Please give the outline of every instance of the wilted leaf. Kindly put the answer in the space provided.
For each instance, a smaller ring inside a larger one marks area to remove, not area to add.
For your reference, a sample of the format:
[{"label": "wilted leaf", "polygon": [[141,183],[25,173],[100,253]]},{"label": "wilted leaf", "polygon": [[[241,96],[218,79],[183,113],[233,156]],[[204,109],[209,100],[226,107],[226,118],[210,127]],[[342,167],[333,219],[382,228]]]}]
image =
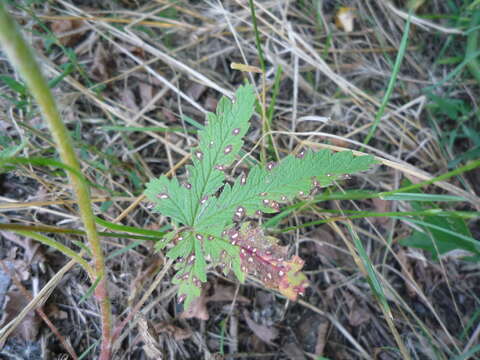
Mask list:
[{"label": "wilted leaf", "polygon": [[238,294],[235,298],[235,288],[232,286],[225,286],[217,283],[214,287],[214,294],[208,297],[208,302],[220,302],[225,301],[230,302],[234,300],[241,303],[250,303],[250,299]]},{"label": "wilted leaf", "polygon": [[290,342],[290,343],[283,345],[282,348],[283,352],[287,355],[289,360],[307,360],[303,351],[296,343]]},{"label": "wilted leaf", "polygon": [[193,335],[192,334],[191,330],[181,328],[172,324],[164,322],[160,322],[162,323],[159,323],[154,326],[159,336],[162,336],[167,335],[171,337],[176,341],[179,341],[184,340],[189,338]]},{"label": "wilted leaf", "polygon": [[[381,213],[387,212],[390,211],[392,202],[390,201],[384,200],[377,198],[373,198],[372,201],[376,212]],[[385,226],[389,223],[390,219],[389,217],[373,217],[372,222],[377,224],[380,225]]]},{"label": "wilted leaf", "polygon": [[58,41],[63,45],[68,46],[72,46],[76,44],[81,38],[87,29],[79,30],[82,26],[84,24],[83,20],[71,19],[66,20],[56,20],[52,22],[51,27],[52,32],[58,37]]},{"label": "wilted leaf", "polygon": [[335,23],[338,28],[348,33],[353,31],[354,25],[354,20],[356,16],[355,11],[355,9],[350,7],[341,7],[338,11],[335,17]]},{"label": "wilted leaf", "polygon": [[149,320],[147,320],[143,314],[139,313],[138,326],[139,333],[144,343],[143,349],[145,352],[148,358],[153,359],[159,360],[164,359],[162,352],[159,347],[158,336],[157,332]]},{"label": "wilted leaf", "polygon": [[349,306],[348,320],[351,326],[357,327],[369,321],[371,317],[370,311],[364,306],[361,306],[355,298],[355,297],[345,292],[344,295],[346,297],[348,308]]},{"label": "wilted leaf", "polygon": [[246,310],[244,310],[243,313],[246,322],[248,326],[257,337],[266,343],[272,345],[272,341],[278,336],[278,331],[276,328],[259,324],[252,320]]},{"label": "wilted leaf", "polygon": [[242,271],[250,273],[260,278],[264,285],[270,288],[277,290],[291,300],[295,301],[298,295],[303,295],[308,284],[307,278],[301,271],[304,261],[296,255],[287,260],[287,248],[278,245],[276,238],[264,235],[261,228],[253,226],[249,223],[244,223],[239,231],[232,229],[226,232],[233,244],[240,247],[240,255]]},{"label": "wilted leaf", "polygon": [[324,351],[325,346],[327,341],[327,335],[329,327],[329,322],[327,321],[323,321],[318,325],[317,332],[317,339],[315,347],[315,355],[318,356],[322,356]]},{"label": "wilted leaf", "polygon": [[[4,326],[16,317],[29,303],[28,299],[19,291],[10,291],[6,294],[3,312],[2,310],[3,315],[0,321],[0,327]],[[32,310],[25,316],[21,322],[12,333],[12,336],[20,337],[27,341],[34,341],[38,335],[40,323],[40,320],[34,310]]]},{"label": "wilted leaf", "polygon": [[209,315],[207,307],[207,304],[211,302],[233,301],[235,299],[237,302],[248,303],[251,301],[240,294],[235,297],[235,291],[234,287],[217,284],[214,285],[214,293],[210,296],[205,295],[210,291],[208,287],[209,283],[207,285],[202,287],[202,292],[200,296],[193,300],[192,304],[181,314],[181,318],[185,319],[192,318],[196,318],[200,320],[209,320]]},{"label": "wilted leaf", "polygon": [[207,88],[204,84],[196,83],[198,82],[194,82],[188,87],[187,92],[187,94],[196,101],[198,100],[207,89]]},{"label": "wilted leaf", "polygon": [[201,294],[192,301],[190,306],[184,310],[185,311],[181,314],[181,318],[186,319],[192,318],[196,318],[200,320],[209,320],[209,314],[207,308],[208,299],[206,295],[206,290],[203,288]]}]

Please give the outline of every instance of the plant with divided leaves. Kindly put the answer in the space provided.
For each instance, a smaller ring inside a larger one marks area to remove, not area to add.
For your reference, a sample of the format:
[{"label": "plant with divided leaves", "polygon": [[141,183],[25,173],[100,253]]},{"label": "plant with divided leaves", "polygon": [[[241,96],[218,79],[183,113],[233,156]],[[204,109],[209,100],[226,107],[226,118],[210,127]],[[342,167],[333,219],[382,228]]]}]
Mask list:
[{"label": "plant with divided leaves", "polygon": [[243,137],[249,128],[249,120],[253,113],[255,98],[253,86],[242,86],[237,90],[235,103],[223,96],[218,105],[216,114],[208,113],[208,124],[200,133],[199,145],[192,152],[192,165],[187,166],[187,179],[184,183],[163,176],[148,183],[145,194],[155,205],[155,210],[170,218],[175,229],[158,242],[156,247],[159,251],[172,244],[166,255],[176,261],[175,267],[178,271],[172,282],[179,284],[179,302],[185,301],[186,308],[201,292],[201,283],[207,281],[207,260],[213,266],[219,267],[227,276],[231,269],[242,283],[247,273],[257,277],[267,286],[277,290],[294,301],[298,295],[302,295],[308,283],[306,277],[301,271],[303,260],[296,255],[288,259],[287,248],[277,245],[277,239],[265,235],[260,227],[244,220],[249,217],[279,211],[282,204],[299,196],[303,197],[349,174],[367,169],[374,161],[371,156],[354,157],[351,152],[332,153],[326,149],[318,152],[303,151],[296,155],[289,155],[277,164],[272,162],[263,167],[259,165],[250,169],[248,176],[244,174],[235,180],[233,184],[225,183],[225,171],[233,162],[243,144]]}]

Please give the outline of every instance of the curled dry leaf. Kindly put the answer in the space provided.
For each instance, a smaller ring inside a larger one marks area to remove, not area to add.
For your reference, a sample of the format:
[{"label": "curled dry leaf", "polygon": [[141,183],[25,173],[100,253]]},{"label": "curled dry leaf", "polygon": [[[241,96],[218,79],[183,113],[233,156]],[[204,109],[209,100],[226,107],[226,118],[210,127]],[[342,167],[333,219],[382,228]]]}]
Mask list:
[{"label": "curled dry leaf", "polygon": [[162,352],[159,347],[158,336],[157,332],[149,320],[146,319],[144,315],[140,313],[138,321],[138,327],[139,333],[144,343],[143,349],[148,358],[153,359],[157,359],[159,360],[164,359]]},{"label": "curled dry leaf", "polygon": [[[6,294],[3,308],[1,312],[2,316],[0,319],[0,327],[2,327],[15,318],[29,303],[28,299],[18,291],[10,291]],[[27,341],[35,341],[39,331],[40,321],[35,311],[33,310],[28,313],[17,327],[11,335],[15,337],[20,337]]]},{"label": "curled dry leaf", "polygon": [[190,330],[181,328],[172,324],[164,322],[162,322],[155,325],[155,329],[160,337],[164,334],[172,337],[175,341],[179,341],[187,339],[191,337],[192,336],[192,332]]},{"label": "curled dry leaf", "polygon": [[225,301],[230,302],[234,300],[234,298],[237,302],[246,303],[250,303],[250,300],[244,296],[238,295],[235,298],[235,291],[234,287],[230,286],[226,286],[219,284],[215,284],[213,294],[209,296],[205,295],[208,293],[208,288],[203,286],[201,295],[192,302],[191,306],[184,311],[181,315],[181,318],[185,319],[192,318],[196,318],[202,320],[209,320],[209,315],[207,307],[207,304],[211,302],[221,302]]},{"label": "curled dry leaf", "polygon": [[264,342],[268,344],[272,345],[272,341],[278,336],[278,331],[276,328],[259,324],[252,320],[246,310],[244,310],[243,313],[246,322],[248,326],[256,336]]},{"label": "curled dry leaf", "polygon": [[196,101],[198,100],[207,89],[208,88],[204,85],[196,82],[193,82],[188,88],[186,93]]},{"label": "curled dry leaf", "polygon": [[57,36],[58,40],[62,45],[67,46],[72,46],[76,44],[81,38],[87,29],[81,30],[82,25],[84,24],[83,20],[73,19],[69,19],[65,20],[56,20],[52,22],[51,27],[52,32]]},{"label": "curled dry leaf", "polygon": [[223,301],[230,302],[234,300],[237,302],[246,304],[250,303],[250,299],[238,294],[235,298],[235,288],[232,286],[227,286],[216,283],[214,287],[214,294],[208,297],[208,302],[221,302]]},{"label": "curled dry leaf", "polygon": [[121,100],[125,107],[134,113],[138,113],[140,110],[137,104],[136,98],[134,93],[132,89],[130,88],[124,88],[121,92],[120,94]]},{"label": "curled dry leaf", "polygon": [[189,307],[181,314],[181,318],[186,319],[192,318],[196,318],[200,320],[209,320],[209,315],[207,307],[208,298],[206,295],[206,291],[204,286],[200,295],[194,299]]},{"label": "curled dry leaf", "polygon": [[282,347],[283,352],[287,355],[289,360],[307,360],[303,351],[299,346],[299,345],[293,342],[290,342]]},{"label": "curled dry leaf", "polygon": [[[382,212],[382,213],[390,211],[392,202],[390,201],[374,198],[372,201],[376,212]],[[390,222],[390,218],[388,217],[375,217],[371,220],[375,223],[379,225],[386,226]]]},{"label": "curled dry leaf", "polygon": [[193,333],[189,330],[180,328],[170,323],[165,322],[161,322],[155,325],[141,313],[138,314],[138,327],[139,333],[144,343],[143,349],[148,358],[151,359],[160,360],[166,358],[162,350],[165,348],[164,343],[165,337],[169,337],[176,341],[181,341],[189,338]]},{"label": "curled dry leaf", "polygon": [[108,54],[101,42],[97,42],[93,58],[93,63],[90,69],[90,73],[93,78],[98,81],[104,81],[108,79],[112,70],[110,66],[111,62],[110,62]]},{"label": "curled dry leaf", "polygon": [[397,258],[401,265],[401,272],[405,279],[406,290],[408,295],[412,298],[415,298],[417,295],[417,291],[411,281],[412,280],[414,281],[413,273],[412,269],[412,265],[406,254],[405,250],[403,248],[399,248],[397,254]]},{"label": "curled dry leaf", "polygon": [[327,337],[329,326],[329,322],[327,321],[323,321],[318,325],[317,332],[317,338],[315,348],[315,355],[317,356],[321,356],[323,355],[325,346],[327,341]]},{"label": "curled dry leaf", "polygon": [[351,326],[357,327],[369,321],[371,317],[371,313],[366,306],[362,306],[355,298],[355,297],[344,291],[343,295],[345,296],[347,305],[349,306],[348,320]]},{"label": "curled dry leaf", "polygon": [[353,31],[354,27],[354,20],[356,16],[355,11],[355,9],[350,7],[341,7],[338,11],[335,17],[335,23],[338,28],[348,33]]},{"label": "curled dry leaf", "polygon": [[289,299],[295,301],[298,295],[303,295],[308,284],[306,276],[301,272],[304,262],[301,258],[295,255],[287,260],[287,248],[277,244],[278,240],[273,237],[264,235],[262,229],[249,223],[244,223],[239,231],[231,228],[227,233],[233,244],[240,247],[240,252],[241,266],[242,270],[260,278],[264,285],[270,288],[277,290]]},{"label": "curled dry leaf", "polygon": [[206,110],[211,111],[215,111],[213,110],[217,108],[218,101],[215,97],[208,95],[205,100],[204,106]]},{"label": "curled dry leaf", "polygon": [[[144,82],[140,82],[139,85],[139,92],[141,103],[142,110],[143,109],[148,106],[150,102],[154,96],[154,90],[153,86],[149,83]],[[152,109],[154,105],[153,104],[149,106],[148,110],[152,110]]]}]

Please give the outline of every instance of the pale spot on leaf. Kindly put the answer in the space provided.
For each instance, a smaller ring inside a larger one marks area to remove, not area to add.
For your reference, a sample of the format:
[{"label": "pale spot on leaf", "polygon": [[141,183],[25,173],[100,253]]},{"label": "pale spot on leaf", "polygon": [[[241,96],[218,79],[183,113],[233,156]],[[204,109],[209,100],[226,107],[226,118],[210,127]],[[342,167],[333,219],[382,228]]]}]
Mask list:
[{"label": "pale spot on leaf", "polygon": [[302,159],[300,158],[304,158],[305,154],[305,151],[303,150],[299,152],[296,156],[296,157]]},{"label": "pale spot on leaf", "polygon": [[203,154],[200,150],[196,150],[194,153],[196,157],[200,160],[203,158]]},{"label": "pale spot on leaf", "polygon": [[224,150],[224,154],[226,155],[230,153],[232,151],[233,147],[232,145],[227,145],[229,146],[226,146]]}]

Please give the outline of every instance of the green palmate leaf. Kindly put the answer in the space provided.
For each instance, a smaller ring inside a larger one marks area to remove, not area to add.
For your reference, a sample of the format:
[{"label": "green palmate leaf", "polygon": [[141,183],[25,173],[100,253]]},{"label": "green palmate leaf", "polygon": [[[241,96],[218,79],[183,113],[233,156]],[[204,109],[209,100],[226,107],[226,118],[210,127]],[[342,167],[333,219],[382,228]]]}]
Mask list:
[{"label": "green palmate leaf", "polygon": [[193,150],[193,165],[186,168],[189,175],[189,181],[186,185],[190,191],[189,198],[194,217],[190,221],[191,225],[195,224],[198,217],[202,213],[202,208],[210,197],[222,186],[225,179],[224,171],[233,161],[243,144],[243,138],[249,127],[249,120],[253,113],[255,98],[253,90],[251,86],[240,87],[236,94],[236,102],[232,103],[227,97],[221,99],[218,105],[216,114],[210,113],[207,117],[209,125],[199,132],[200,142],[198,147]]},{"label": "green palmate leaf", "polygon": [[375,162],[371,156],[356,157],[350,152],[342,152],[333,154],[326,149],[316,153],[311,151],[303,152],[296,156],[291,155],[282,160],[279,164],[269,163],[266,168],[257,166],[252,169],[248,177],[244,176],[238,179],[233,186],[226,185],[221,195],[217,198],[212,199],[196,224],[197,228],[206,228],[220,221],[228,223],[234,216],[241,217],[245,215],[250,216],[260,211],[269,213],[279,211],[279,204],[291,200],[296,196],[303,197],[317,191],[321,187],[330,185],[333,181],[352,173],[368,169],[371,164]]},{"label": "green palmate leaf", "polygon": [[189,220],[192,216],[193,210],[190,206],[189,195],[188,189],[187,189],[179,184],[177,179],[170,180],[165,176],[161,176],[160,178],[152,180],[148,183],[145,192],[146,197],[155,204],[154,210],[159,212],[182,224],[189,224]]},{"label": "green palmate leaf", "polygon": [[[252,168],[248,176],[243,175],[232,184],[225,184],[224,170],[231,165],[243,144],[242,138],[247,132],[255,101],[253,86],[243,86],[237,90],[235,103],[223,97],[218,105],[216,114],[207,115],[208,125],[199,132],[199,145],[192,150],[192,165],[187,166],[187,181],[181,185],[176,178],[171,180],[164,176],[148,182],[145,194],[155,205],[155,210],[172,219],[178,229],[167,234],[156,245],[157,251],[169,246],[167,257],[177,259],[175,267],[178,271],[173,282],[179,285],[179,301],[184,301],[187,308],[200,293],[201,283],[206,282],[207,260],[227,275],[232,270],[242,283],[247,273],[257,276],[266,286],[277,290],[294,301],[299,294],[303,294],[308,283],[301,271],[303,260],[296,255],[288,259],[286,247],[278,246],[277,239],[264,235],[261,229],[245,222],[238,231],[233,224],[260,212],[274,212],[280,210],[280,204],[298,197],[306,197],[337,180],[355,172],[366,170],[374,161],[371,156],[354,157],[350,151],[333,154],[326,150],[317,152],[308,151],[288,156],[277,164],[269,163],[266,167],[258,166]],[[220,196],[215,194],[224,186]]]}]

